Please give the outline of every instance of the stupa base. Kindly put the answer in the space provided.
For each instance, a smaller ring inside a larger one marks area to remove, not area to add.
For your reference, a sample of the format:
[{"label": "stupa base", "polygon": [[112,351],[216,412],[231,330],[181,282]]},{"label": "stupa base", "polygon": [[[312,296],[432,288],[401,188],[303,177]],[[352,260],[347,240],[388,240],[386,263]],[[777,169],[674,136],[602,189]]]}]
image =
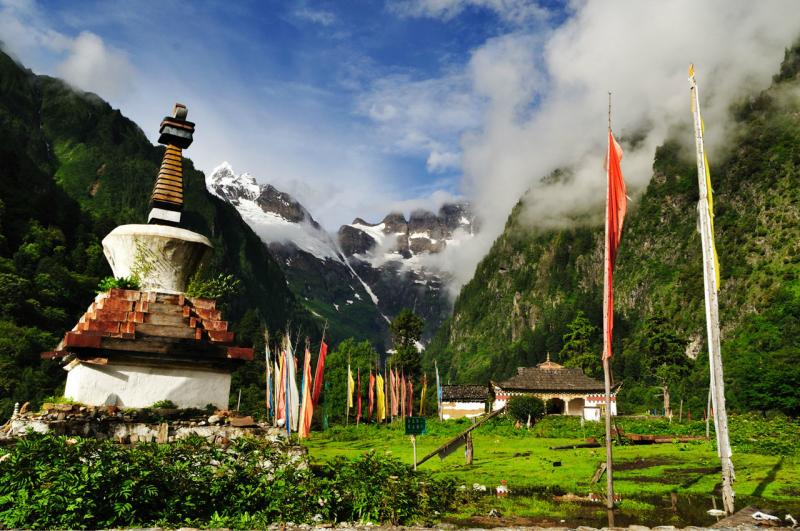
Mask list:
[{"label": "stupa base", "polygon": [[69,399],[86,405],[97,406],[109,405],[124,408],[139,408],[150,407],[157,402],[169,400],[179,408],[195,408],[202,409],[210,404],[221,410],[227,409],[231,383],[230,370],[209,368],[193,368],[160,364],[141,364],[122,363],[109,360],[107,364],[99,365],[75,360],[66,367],[68,374],[64,396]]}]

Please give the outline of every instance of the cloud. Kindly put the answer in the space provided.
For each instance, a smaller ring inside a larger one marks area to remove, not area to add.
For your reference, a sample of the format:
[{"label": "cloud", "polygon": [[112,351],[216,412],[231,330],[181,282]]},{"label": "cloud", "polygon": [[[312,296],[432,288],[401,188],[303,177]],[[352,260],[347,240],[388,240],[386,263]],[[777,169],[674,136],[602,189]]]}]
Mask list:
[{"label": "cloud", "polygon": [[459,138],[462,133],[479,125],[483,101],[472,89],[469,78],[464,71],[438,77],[417,79],[408,74],[392,74],[374,79],[370,87],[359,95],[356,106],[357,112],[371,120],[376,128],[377,140],[387,153],[422,155],[426,156],[428,172],[435,173],[456,169],[460,155]]},{"label": "cloud", "polygon": [[519,25],[541,22],[547,19],[549,15],[548,10],[540,6],[538,2],[527,0],[402,0],[388,5],[389,9],[396,14],[405,17],[440,19],[444,21],[450,21],[468,9],[482,9],[490,11],[497,15],[503,22]]},{"label": "cloud", "polygon": [[297,18],[327,27],[332,25],[335,23],[336,19],[335,15],[329,11],[307,8],[309,7],[304,7],[293,12]]},{"label": "cloud", "polygon": [[[687,145],[691,138],[687,68],[693,60],[697,68],[711,156],[721,152],[728,124],[727,111],[731,103],[743,95],[765,88],[778,68],[784,49],[800,35],[800,18],[793,16],[797,6],[793,0],[761,2],[742,0],[691,1],[604,0],[575,3],[573,16],[559,27],[547,32],[516,30],[490,40],[475,50],[467,67],[472,88],[489,101],[482,113],[480,126],[462,135],[464,181],[461,186],[483,220],[483,231],[454,263],[465,266],[456,274],[461,282],[470,279],[477,263],[500,232],[514,204],[526,193],[525,221],[532,227],[559,227],[573,222],[574,216],[602,210],[604,174],[602,168],[606,137],[607,92],[613,91],[613,126],[626,151],[622,169],[634,198],[649,182],[655,150],[677,126],[687,132]],[[542,178],[559,168],[570,170],[568,179],[544,182]],[[634,135],[641,138],[634,148],[623,140]]]},{"label": "cloud", "polygon": [[128,89],[135,75],[134,68],[124,54],[118,50],[108,47],[100,37],[88,31],[83,31],[71,43],[69,53],[65,60],[57,66],[57,72],[66,81],[76,87],[89,91],[95,92],[106,97],[117,97]]},{"label": "cloud", "polygon": [[445,151],[433,150],[429,155],[426,162],[426,168],[429,173],[440,173],[451,170],[460,168],[461,156],[459,153]]}]

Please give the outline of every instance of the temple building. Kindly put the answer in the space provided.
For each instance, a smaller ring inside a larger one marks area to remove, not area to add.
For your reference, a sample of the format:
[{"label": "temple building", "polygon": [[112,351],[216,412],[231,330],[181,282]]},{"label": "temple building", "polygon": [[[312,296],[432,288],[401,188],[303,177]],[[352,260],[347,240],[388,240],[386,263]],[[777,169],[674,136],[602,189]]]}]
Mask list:
[{"label": "temple building", "polygon": [[489,388],[485,385],[442,385],[441,419],[445,420],[463,418],[474,418],[485,414],[487,410],[487,406],[489,395]]},{"label": "temple building", "polygon": [[[519,367],[516,375],[503,382],[489,382],[495,397],[492,407],[493,411],[501,408],[514,396],[535,396],[547,402],[550,411],[567,415],[582,416],[587,420],[599,421],[605,415],[605,404],[604,383],[586,376],[580,368],[568,368],[551,361],[548,354],[547,360],[534,367]],[[616,391],[612,391],[611,400],[611,415],[617,415]]]},{"label": "temple building", "polygon": [[161,123],[159,140],[166,148],[151,198],[151,209],[147,224],[122,225],[115,228],[101,243],[115,278],[134,277],[140,286],[138,290],[112,289],[98,295],[73,329],[66,334],[55,350],[42,356],[62,358],[68,373],[64,397],[88,405],[112,405],[135,408],[147,407],[168,399],[180,408],[214,406],[220,409],[228,408],[232,370],[238,365],[253,358],[253,349],[232,346],[234,338],[213,299],[189,298],[185,293],[190,279],[212,252],[212,245],[206,237],[181,227],[183,204],[183,152],[193,141],[194,123],[186,121],[187,108],[176,103],[172,116],[165,117]]}]

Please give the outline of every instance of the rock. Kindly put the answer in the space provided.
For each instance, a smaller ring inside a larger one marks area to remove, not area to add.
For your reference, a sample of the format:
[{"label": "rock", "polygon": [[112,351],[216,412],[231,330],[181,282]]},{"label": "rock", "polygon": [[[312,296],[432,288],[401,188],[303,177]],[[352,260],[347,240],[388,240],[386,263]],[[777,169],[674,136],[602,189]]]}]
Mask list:
[{"label": "rock", "polygon": [[218,415],[211,415],[208,419],[208,423],[213,425],[218,423],[222,421],[222,417]]}]

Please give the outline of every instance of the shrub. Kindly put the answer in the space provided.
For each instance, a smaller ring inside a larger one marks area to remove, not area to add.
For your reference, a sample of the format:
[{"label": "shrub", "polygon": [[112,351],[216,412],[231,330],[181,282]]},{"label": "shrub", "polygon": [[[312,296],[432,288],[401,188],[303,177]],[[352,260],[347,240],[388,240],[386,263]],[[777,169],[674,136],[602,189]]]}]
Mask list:
[{"label": "shrub", "polygon": [[452,506],[457,492],[453,480],[433,478],[425,472],[415,472],[397,460],[372,453],[350,461],[342,459],[312,470],[305,457],[289,456],[279,444],[250,439],[236,439],[227,448],[215,447],[199,436],[167,444],[145,443],[128,448],[110,442],[30,433],[9,451],[0,450],[0,528],[228,527],[239,528],[263,528],[274,522],[310,523],[314,521],[363,520],[401,524],[430,518]]},{"label": "shrub", "polygon": [[140,289],[139,279],[135,276],[124,277],[116,278],[112,276],[109,276],[101,279],[96,289],[97,293],[103,293],[115,288],[136,290]]},{"label": "shrub", "polygon": [[541,399],[533,396],[519,396],[510,399],[507,406],[507,413],[513,418],[522,422],[527,422],[529,417],[533,423],[544,415],[545,405]]},{"label": "shrub", "polygon": [[238,293],[241,287],[241,281],[231,274],[225,274],[221,273],[216,277],[208,279],[201,279],[198,271],[191,279],[186,292],[188,296],[194,297],[220,299],[224,299],[232,296]]}]

